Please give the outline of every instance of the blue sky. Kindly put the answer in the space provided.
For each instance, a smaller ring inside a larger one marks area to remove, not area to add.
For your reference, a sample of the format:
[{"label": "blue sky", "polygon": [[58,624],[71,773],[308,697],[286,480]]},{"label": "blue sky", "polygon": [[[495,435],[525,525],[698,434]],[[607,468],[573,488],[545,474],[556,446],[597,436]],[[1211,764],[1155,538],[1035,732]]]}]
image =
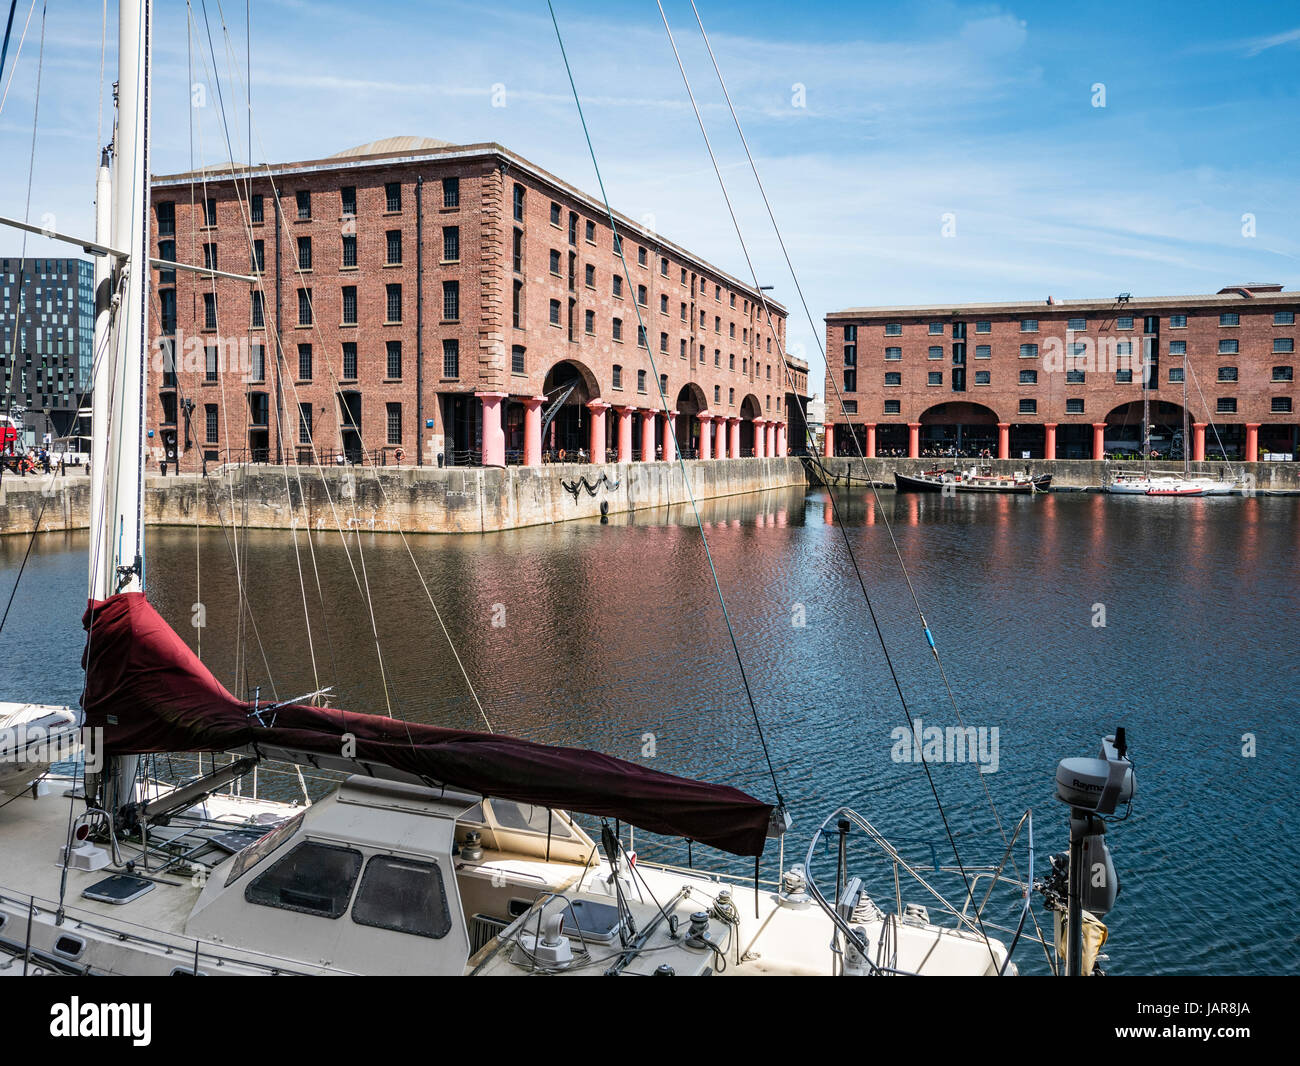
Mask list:
[{"label": "blue sky", "polygon": [[[857,305],[1212,291],[1242,280],[1300,284],[1296,183],[1300,160],[1300,6],[1259,3],[1210,4],[725,3],[697,0],[820,332],[825,312]],[[499,141],[590,192],[597,187],[544,1],[479,3],[252,0],[253,159],[313,158],[388,135],[417,134],[458,142]],[[654,3],[555,2],[612,204],[740,277],[748,271]],[[101,3],[63,0],[48,12],[30,216],[67,231],[90,232],[99,92]],[[191,72],[185,3],[167,0],[157,6],[153,170],[160,173],[228,159],[200,0]],[[664,3],[760,277],[791,310],[790,347],[811,359],[820,385],[817,338],[801,310],[686,1]],[[0,214],[25,214],[41,12],[38,2],[26,38],[0,118]],[[244,2],[206,0],[237,160],[246,157]],[[68,254],[33,237],[26,254]],[[0,236],[3,254],[19,254],[22,237]],[[206,107],[191,107],[194,82],[206,85]],[[1105,84],[1105,107],[1094,107],[1096,83]],[[1243,235],[1244,215],[1254,216],[1254,236]],[[492,106],[497,85],[505,87],[504,107]],[[16,37],[31,0],[20,0]],[[107,82],[116,67],[110,38]]]}]

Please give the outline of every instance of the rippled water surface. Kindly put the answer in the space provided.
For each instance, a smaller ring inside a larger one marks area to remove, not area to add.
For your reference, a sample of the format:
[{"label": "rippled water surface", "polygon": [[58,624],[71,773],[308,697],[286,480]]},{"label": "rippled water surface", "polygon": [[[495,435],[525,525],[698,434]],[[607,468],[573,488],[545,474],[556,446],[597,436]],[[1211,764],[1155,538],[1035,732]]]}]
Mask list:
[{"label": "rippled water surface", "polygon": [[[1126,726],[1141,790],[1131,817],[1108,834],[1123,890],[1109,918],[1111,972],[1252,973],[1300,970],[1290,878],[1298,867],[1293,782],[1300,752],[1296,658],[1300,605],[1295,554],[1300,500],[1287,498],[1146,500],[1079,494],[953,499],[885,494],[880,498],[967,725],[998,729],[998,771],[981,775],[972,764],[934,764],[933,779],[966,861],[996,861],[1002,849],[984,787],[1009,828],[1032,806],[1039,863],[1066,844],[1065,810],[1051,797],[1057,760],[1096,754],[1100,734]],[[329,683],[339,706],[470,728],[483,724],[420,580],[425,582],[495,730],[646,760],[663,769],[734,783],[768,799],[774,795],[693,516],[674,511],[460,538],[317,534],[258,531],[151,530],[148,574],[151,599],[231,689],[292,696]],[[812,828],[838,804],[851,805],[903,846],[952,857],[922,765],[897,761],[891,732],[906,719],[826,493],[789,490],[702,504],[709,543],[782,790],[796,822],[785,857],[804,851]],[[0,698],[74,702],[79,694],[86,537],[75,533],[38,538],[0,641]],[[860,494],[840,499],[851,541],[902,691],[913,715],[940,727],[956,723],[880,513]],[[7,598],[27,539],[0,540],[0,589]],[[194,603],[206,606],[207,627],[192,627]],[[241,627],[238,584],[250,605]],[[1242,756],[1248,733],[1258,753]]]}]

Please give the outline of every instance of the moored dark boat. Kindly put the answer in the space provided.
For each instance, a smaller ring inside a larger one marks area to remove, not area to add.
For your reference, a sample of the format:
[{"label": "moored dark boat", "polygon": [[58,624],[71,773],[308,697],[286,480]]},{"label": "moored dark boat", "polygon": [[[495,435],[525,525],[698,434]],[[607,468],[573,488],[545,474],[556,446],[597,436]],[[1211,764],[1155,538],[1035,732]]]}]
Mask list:
[{"label": "moored dark boat", "polygon": [[1049,473],[1032,477],[1028,473],[1004,475],[997,474],[988,469],[980,470],[973,468],[965,471],[935,469],[912,475],[894,471],[896,492],[942,492],[965,493],[1030,494],[1049,490],[1052,477]]}]

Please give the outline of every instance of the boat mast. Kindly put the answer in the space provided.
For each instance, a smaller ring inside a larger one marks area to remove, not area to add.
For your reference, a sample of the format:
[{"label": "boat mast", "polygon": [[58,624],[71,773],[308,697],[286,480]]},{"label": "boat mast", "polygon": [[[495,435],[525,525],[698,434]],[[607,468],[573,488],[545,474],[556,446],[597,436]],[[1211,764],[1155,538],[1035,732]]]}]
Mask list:
[{"label": "boat mast", "polygon": [[[108,331],[107,346],[101,353],[101,369],[95,375],[92,456],[92,478],[99,484],[92,494],[89,594],[92,600],[102,600],[118,592],[140,592],[144,589],[143,532],[144,404],[149,281],[149,115],[152,0],[120,0],[119,11],[117,115],[111,183],[106,172],[107,153],[102,158],[97,182],[96,227],[112,222],[112,245],[124,254],[103,270],[106,287],[97,291],[96,342],[104,328]],[[97,786],[102,807],[115,815],[134,801],[138,756],[120,756],[110,759],[103,782]],[[109,308],[100,308],[101,296]]]},{"label": "boat mast", "polygon": [[[113,180],[111,184],[113,246],[125,252],[125,258],[116,262],[111,291],[121,296],[104,357],[108,365],[96,383],[96,404],[106,409],[107,419],[96,418],[93,431],[102,435],[104,459],[95,474],[101,481],[103,519],[92,530],[99,539],[91,542],[90,598],[102,599],[117,592],[144,590],[143,538],[144,400],[149,278],[148,232],[149,188],[149,79],[152,0],[122,0],[119,6],[119,68]],[[100,399],[102,386],[107,386],[107,395]]]},{"label": "boat mast", "polygon": [[1188,399],[1187,388],[1187,359],[1185,354],[1183,366],[1183,453],[1184,473],[1185,477],[1190,475],[1189,444],[1189,437],[1188,433],[1189,427]]}]

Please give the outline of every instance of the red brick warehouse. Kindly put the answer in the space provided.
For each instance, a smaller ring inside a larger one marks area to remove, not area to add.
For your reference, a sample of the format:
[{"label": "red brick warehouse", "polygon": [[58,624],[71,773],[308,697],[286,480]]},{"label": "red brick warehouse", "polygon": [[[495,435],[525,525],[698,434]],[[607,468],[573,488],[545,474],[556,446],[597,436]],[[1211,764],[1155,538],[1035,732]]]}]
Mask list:
[{"label": "red brick warehouse", "polygon": [[854,308],[827,315],[826,455],[890,455],[989,454],[1001,458],[1093,459],[1141,450],[1144,379],[1148,384],[1151,448],[1166,457],[1183,455],[1184,395],[1191,433],[1189,453],[1192,459],[1296,457],[1300,441],[1295,413],[1294,361],[1298,296],[1275,283],[1229,286],[1212,295],[1008,303]]},{"label": "red brick warehouse", "polygon": [[[251,169],[227,166],[153,179],[153,240],[159,256],[257,277],[255,282],[160,270],[152,303],[160,349],[149,391],[148,421],[154,457],[194,471],[202,462],[352,460],[408,464],[539,463],[548,458],[633,461],[675,457],[674,441],[692,458],[786,455],[785,308],[768,300],[769,322],[758,291],[624,216],[615,214],[632,280],[625,279],[604,205],[497,144],[459,146],[419,138],[394,138],[321,159]],[[665,415],[653,377],[650,346],[672,413]],[[637,309],[647,335],[638,337]]]}]

